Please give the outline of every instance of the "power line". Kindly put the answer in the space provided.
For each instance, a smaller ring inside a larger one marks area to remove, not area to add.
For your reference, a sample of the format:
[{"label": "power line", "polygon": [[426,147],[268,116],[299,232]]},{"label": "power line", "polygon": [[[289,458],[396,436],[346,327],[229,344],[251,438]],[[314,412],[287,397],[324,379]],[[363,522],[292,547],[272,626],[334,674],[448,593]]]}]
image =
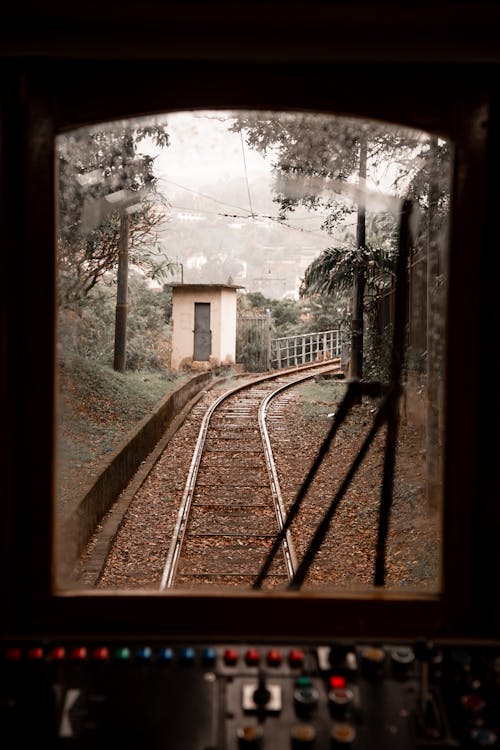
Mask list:
[{"label": "power line", "polygon": [[249,204],[252,217],[254,214],[252,203],[249,183],[247,170],[245,154],[243,138],[241,129],[240,131],[240,137],[242,153],[244,169],[248,196]]},{"label": "power line", "polygon": [[294,231],[322,236],[323,232],[320,230],[314,230],[302,227],[297,227],[289,224],[278,217],[264,214],[249,214],[245,215],[237,214],[232,214],[227,212],[211,211],[204,209],[200,209],[189,207],[177,206],[172,204],[170,208],[177,210],[205,214],[213,216],[219,216],[225,218],[245,220],[264,219],[278,223],[281,226],[290,229]]},{"label": "power line", "polygon": [[[204,209],[192,208],[176,206],[171,207],[180,210],[190,211],[212,215],[217,215],[228,218],[249,219],[267,219],[279,223],[280,225],[296,231],[304,232],[318,235],[322,234],[322,230],[314,230],[298,227],[294,227],[278,217],[264,214],[258,214],[254,212],[249,186],[247,177],[247,187],[250,207],[251,211],[240,206],[236,206],[232,204],[220,200],[196,190],[189,188],[171,180],[162,179],[165,183],[171,184],[193,194],[212,201],[220,205],[227,206],[245,212],[245,215],[222,212],[211,211]],[[290,217],[288,221],[312,220],[318,217],[308,216],[306,217]]]},{"label": "power line", "polygon": [[179,188],[198,196],[202,197],[217,203],[221,205],[228,206],[235,209],[242,211],[249,215],[252,215],[248,210],[239,206],[234,205],[207,195],[198,191],[179,184],[171,180],[163,179],[163,181],[168,184],[174,185]]}]

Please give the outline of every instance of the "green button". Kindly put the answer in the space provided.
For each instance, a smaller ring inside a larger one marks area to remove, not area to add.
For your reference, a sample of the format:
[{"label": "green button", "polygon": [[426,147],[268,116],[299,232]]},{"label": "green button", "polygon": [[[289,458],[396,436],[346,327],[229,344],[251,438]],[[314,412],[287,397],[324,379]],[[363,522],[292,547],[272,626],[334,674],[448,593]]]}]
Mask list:
[{"label": "green button", "polygon": [[295,685],[299,688],[302,687],[310,687],[312,684],[312,680],[310,677],[306,676],[301,676],[296,679]]},{"label": "green button", "polygon": [[131,653],[129,648],[125,647],[116,650],[115,655],[116,658],[120,660],[126,660],[130,659]]}]

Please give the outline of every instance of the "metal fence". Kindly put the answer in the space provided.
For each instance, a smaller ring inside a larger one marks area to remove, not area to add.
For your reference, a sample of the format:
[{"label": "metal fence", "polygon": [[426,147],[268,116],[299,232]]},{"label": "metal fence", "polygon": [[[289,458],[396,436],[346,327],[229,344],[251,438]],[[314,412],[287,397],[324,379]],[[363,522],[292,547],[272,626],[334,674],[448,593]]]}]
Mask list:
[{"label": "metal fence", "polygon": [[271,341],[271,350],[270,363],[272,369],[278,369],[310,362],[329,359],[340,356],[341,352],[341,338],[339,328],[327,331],[310,333],[278,338]]}]

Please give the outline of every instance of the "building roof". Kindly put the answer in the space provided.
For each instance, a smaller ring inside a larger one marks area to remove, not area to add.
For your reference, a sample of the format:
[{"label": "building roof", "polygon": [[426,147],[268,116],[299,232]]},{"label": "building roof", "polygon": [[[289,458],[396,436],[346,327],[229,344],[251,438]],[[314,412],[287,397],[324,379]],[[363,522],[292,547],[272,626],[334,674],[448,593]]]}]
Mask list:
[{"label": "building roof", "polygon": [[231,289],[236,290],[246,288],[240,285],[231,284],[213,283],[189,283],[173,282],[166,285],[175,288],[183,288],[187,290]]}]

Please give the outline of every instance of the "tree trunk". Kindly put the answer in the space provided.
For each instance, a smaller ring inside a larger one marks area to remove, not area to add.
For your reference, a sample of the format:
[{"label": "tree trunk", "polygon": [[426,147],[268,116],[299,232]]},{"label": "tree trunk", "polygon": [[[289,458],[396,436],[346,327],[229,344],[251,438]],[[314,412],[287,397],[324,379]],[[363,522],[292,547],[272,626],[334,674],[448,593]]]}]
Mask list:
[{"label": "tree trunk", "polygon": [[128,302],[127,298],[128,282],[128,256],[129,234],[129,217],[126,210],[122,210],[120,225],[119,252],[117,283],[117,293],[115,327],[114,364],[115,371],[124,372],[126,367],[126,348],[127,326]]}]

